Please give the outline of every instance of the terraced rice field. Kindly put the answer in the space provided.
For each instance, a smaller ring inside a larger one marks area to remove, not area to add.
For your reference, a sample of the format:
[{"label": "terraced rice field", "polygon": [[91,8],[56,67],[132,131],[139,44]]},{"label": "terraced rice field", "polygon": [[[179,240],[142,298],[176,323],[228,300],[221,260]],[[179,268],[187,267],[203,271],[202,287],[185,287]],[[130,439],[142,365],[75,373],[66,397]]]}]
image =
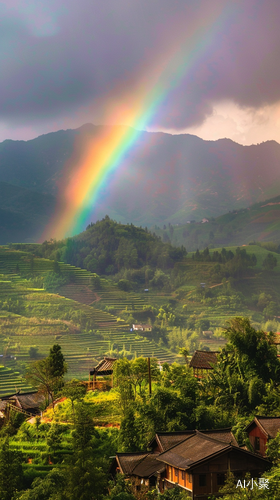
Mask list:
[{"label": "terraced rice field", "polygon": [[[30,363],[29,347],[37,347],[40,355],[47,355],[51,346],[58,342],[61,346],[68,365],[68,378],[87,379],[89,370],[104,356],[119,353],[131,356],[155,356],[162,362],[172,362],[178,357],[166,349],[157,346],[155,342],[130,332],[130,326],[123,321],[118,320],[117,316],[101,309],[101,305],[110,307],[116,312],[124,309],[138,311],[142,310],[144,304],[159,301],[163,303],[168,300],[168,295],[159,297],[150,293],[146,295],[142,289],[140,294],[120,291],[116,285],[104,279],[101,280],[101,291],[94,292],[88,287],[93,273],[59,262],[62,273],[72,273],[75,282],[61,287],[58,294],[50,294],[39,288],[34,288],[31,282],[22,276],[27,275],[42,275],[53,270],[53,262],[47,259],[32,258],[25,252],[12,250],[7,247],[0,247],[0,302],[12,299],[14,305],[19,299],[22,310],[17,313],[5,309],[0,312],[0,330],[3,335],[0,339],[0,355],[5,346],[16,356],[18,362]],[[30,389],[18,373],[5,367],[0,373],[0,395],[15,392],[15,388],[25,391]],[[83,326],[78,326],[80,321],[91,325],[86,333]],[[21,275],[15,274],[19,267]]]},{"label": "terraced rice field", "polygon": [[15,393],[20,390],[23,392],[27,392],[33,389],[28,385],[26,381],[19,373],[20,372],[15,371],[11,368],[5,366],[0,364],[0,397],[11,394]]}]

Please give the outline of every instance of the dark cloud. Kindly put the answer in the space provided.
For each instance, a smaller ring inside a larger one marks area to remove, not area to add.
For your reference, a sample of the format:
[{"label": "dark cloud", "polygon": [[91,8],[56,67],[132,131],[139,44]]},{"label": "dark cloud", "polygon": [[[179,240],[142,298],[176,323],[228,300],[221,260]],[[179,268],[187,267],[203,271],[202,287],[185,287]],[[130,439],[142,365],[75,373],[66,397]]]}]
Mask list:
[{"label": "dark cloud", "polygon": [[36,0],[27,2],[33,17],[30,23],[28,10],[10,10],[6,0],[6,9],[1,13],[0,30],[0,60],[1,66],[0,89],[0,121],[14,124],[51,123],[65,116],[74,116],[79,120],[98,122],[101,118],[100,111],[108,96],[125,97],[126,92],[132,92],[139,79],[143,80],[148,89],[150,74],[159,61],[169,57],[170,49],[180,52],[182,42],[193,28],[200,25],[199,18],[206,26],[212,10],[220,11],[219,17],[207,44],[198,52],[185,41],[183,47],[187,54],[194,52],[193,59],[175,85],[167,79],[164,83],[166,87],[166,94],[152,125],[177,129],[200,123],[211,113],[213,103],[227,98],[242,106],[256,108],[280,100],[280,32],[278,24],[280,16],[280,0],[242,0],[237,1],[227,0],[118,0],[68,0],[57,0],[52,5],[55,29],[40,33],[42,14],[38,12],[38,26],[36,26]]}]

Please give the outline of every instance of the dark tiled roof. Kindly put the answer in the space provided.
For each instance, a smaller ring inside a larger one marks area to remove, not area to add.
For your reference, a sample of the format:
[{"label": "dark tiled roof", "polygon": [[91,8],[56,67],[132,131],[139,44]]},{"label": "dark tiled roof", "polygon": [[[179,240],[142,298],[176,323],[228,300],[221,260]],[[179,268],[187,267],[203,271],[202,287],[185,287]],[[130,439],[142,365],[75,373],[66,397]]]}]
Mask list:
[{"label": "dark tiled roof", "polygon": [[143,458],[144,458],[149,454],[146,452],[138,452],[136,453],[118,453],[116,456],[117,461],[120,467],[122,473],[125,474],[131,475],[133,470]]},{"label": "dark tiled roof", "polygon": [[195,434],[195,430],[190,430],[188,431],[164,433],[157,433],[156,435],[156,439],[159,444],[162,451],[165,451],[170,448],[184,440],[186,437]]},{"label": "dark tiled roof", "polygon": [[99,362],[98,365],[91,370],[90,373],[92,376],[95,372],[96,375],[103,375],[112,374],[113,370],[113,365],[116,360],[116,358],[104,357],[104,359]]},{"label": "dark tiled roof", "polygon": [[44,395],[37,392],[31,392],[33,393],[19,394],[18,394],[9,398],[10,401],[15,400],[17,400],[20,406],[23,410],[27,410],[39,408],[40,405],[45,402],[45,397]]},{"label": "dark tiled roof", "polygon": [[238,444],[234,436],[231,431],[231,428],[227,428],[223,429],[205,430],[203,430],[198,432],[202,433],[207,436],[225,443],[234,445],[234,446],[238,447]]},{"label": "dark tiled roof", "polygon": [[162,452],[166,451],[170,448],[186,439],[187,436],[193,435],[199,432],[213,438],[225,443],[232,444],[235,446],[239,446],[234,436],[231,431],[231,428],[223,428],[225,429],[204,430],[198,431],[194,430],[190,430],[173,432],[169,432],[157,433],[155,437],[148,445],[149,448],[153,448],[153,444],[156,442],[159,446]]},{"label": "dark tiled roof", "polygon": [[229,444],[216,440],[197,432],[196,434],[187,438],[179,444],[157,456],[158,460],[179,468],[185,469],[197,462],[225,449],[229,448]]},{"label": "dark tiled roof", "polygon": [[156,458],[156,455],[149,454],[140,461],[135,467],[132,472],[132,474],[141,477],[149,477],[154,474],[158,472],[162,472],[164,470],[165,466],[159,462]]},{"label": "dark tiled roof", "polygon": [[247,426],[246,431],[248,431],[249,432],[251,428],[255,425],[256,425],[262,429],[269,439],[270,438],[275,438],[277,434],[280,429],[280,417],[264,417],[258,416],[254,418],[254,420]]},{"label": "dark tiled roof", "polygon": [[218,352],[210,351],[204,351],[196,350],[190,362],[190,367],[200,369],[210,369],[212,368],[211,364],[215,364],[217,361],[217,356]]}]

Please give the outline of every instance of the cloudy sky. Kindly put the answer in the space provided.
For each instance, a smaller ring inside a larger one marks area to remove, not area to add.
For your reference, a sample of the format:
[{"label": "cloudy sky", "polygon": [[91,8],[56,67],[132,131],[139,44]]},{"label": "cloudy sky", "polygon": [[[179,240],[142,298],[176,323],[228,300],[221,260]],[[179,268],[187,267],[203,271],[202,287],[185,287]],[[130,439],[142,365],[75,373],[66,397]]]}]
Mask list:
[{"label": "cloudy sky", "polygon": [[280,4],[279,0],[67,0],[1,0],[0,7],[1,72],[0,77],[0,139],[28,139],[63,128],[76,128],[87,122],[98,124],[116,124],[121,123],[148,130],[160,130],[175,133],[192,133],[206,139],[230,138],[242,144],[251,144],[273,139],[280,142]]}]

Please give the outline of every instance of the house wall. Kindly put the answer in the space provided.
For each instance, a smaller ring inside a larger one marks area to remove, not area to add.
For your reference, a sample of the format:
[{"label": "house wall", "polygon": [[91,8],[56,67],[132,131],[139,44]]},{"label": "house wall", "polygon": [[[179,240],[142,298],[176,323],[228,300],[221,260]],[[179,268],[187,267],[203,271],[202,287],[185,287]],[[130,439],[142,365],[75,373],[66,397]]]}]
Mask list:
[{"label": "house wall", "polygon": [[176,483],[191,491],[193,486],[192,484],[193,478],[192,480],[192,475],[187,473],[187,472],[180,470],[177,468],[170,466],[166,465],[166,479],[175,484]]},{"label": "house wall", "polygon": [[[208,461],[193,470],[193,488],[194,498],[204,498],[199,496],[204,494],[206,499],[208,494],[216,494],[222,485],[219,484],[222,474],[226,474],[229,469],[230,471],[244,477],[246,472],[250,471],[252,477],[257,478],[266,468],[266,464],[261,462],[256,458],[254,456],[241,454],[238,450],[233,450],[233,451]],[[200,476],[205,476],[205,484],[203,487],[200,483]]]},{"label": "house wall", "polygon": [[[249,434],[249,439],[251,444],[256,452],[260,453],[263,456],[265,456],[266,452],[267,439],[266,435],[261,431],[261,429],[257,426],[251,430]],[[260,445],[259,450],[256,449],[256,438],[259,438]]]}]

